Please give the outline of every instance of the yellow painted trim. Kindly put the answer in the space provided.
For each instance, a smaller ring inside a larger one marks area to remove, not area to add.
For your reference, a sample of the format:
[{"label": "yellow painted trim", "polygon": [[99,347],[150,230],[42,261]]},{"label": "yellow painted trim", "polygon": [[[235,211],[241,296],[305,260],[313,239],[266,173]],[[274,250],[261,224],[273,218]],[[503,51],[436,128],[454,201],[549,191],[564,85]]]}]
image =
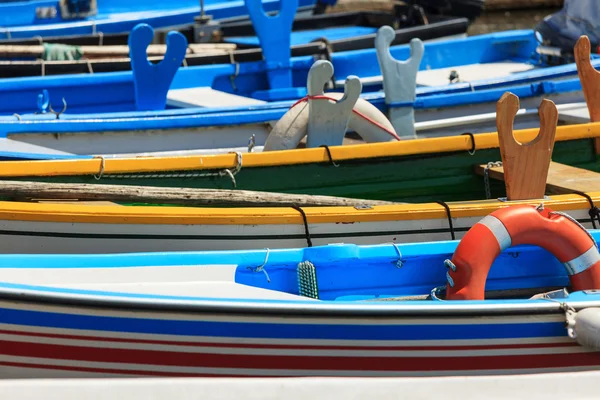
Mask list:
[{"label": "yellow painted trim", "polygon": [[[422,154],[440,153],[470,150],[472,145],[470,136],[452,136],[448,137],[411,140],[392,143],[380,143],[330,147],[333,160],[339,161],[355,159],[368,159],[384,157],[395,157]],[[105,159],[104,174],[144,172],[198,170],[206,170],[232,168],[236,166],[237,158],[235,154],[174,157],[149,157]],[[27,161],[5,161],[0,164],[0,177],[78,175],[98,174],[102,163],[101,158],[81,160]],[[325,149],[315,148],[243,154],[243,167],[266,167],[328,162],[329,158]],[[557,127],[556,141],[563,141],[590,138],[600,138],[600,122],[596,123],[564,126]],[[475,134],[476,149],[498,148],[498,133]],[[537,136],[538,129],[515,131],[515,138],[521,142],[529,142]]]},{"label": "yellow painted trim", "polygon": [[[87,205],[9,202],[0,202],[0,220],[79,223],[89,223],[179,225],[259,225],[304,224],[299,212],[291,208],[217,208],[122,206],[97,206]],[[445,208],[435,203],[424,204],[406,204],[379,206],[358,210],[352,207],[310,207],[304,208],[309,223],[344,223],[447,219]],[[454,218],[482,217],[500,208],[515,204],[539,204],[540,200],[509,202],[501,202],[497,200],[476,201],[448,203]],[[588,209],[589,205],[586,199],[577,195],[557,195],[543,201],[545,205],[558,211],[581,209]],[[600,192],[589,193],[596,204],[600,201]]]}]

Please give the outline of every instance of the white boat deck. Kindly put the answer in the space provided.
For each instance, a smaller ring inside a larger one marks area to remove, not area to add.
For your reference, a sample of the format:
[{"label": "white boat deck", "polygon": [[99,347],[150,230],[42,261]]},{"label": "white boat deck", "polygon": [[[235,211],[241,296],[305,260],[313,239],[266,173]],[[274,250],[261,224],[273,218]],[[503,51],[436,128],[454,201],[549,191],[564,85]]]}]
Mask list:
[{"label": "white boat deck", "polygon": [[228,93],[207,87],[194,87],[196,88],[178,89],[169,90],[167,97],[167,106],[182,108],[207,107],[239,107],[265,104],[267,102],[264,101]]},{"label": "white boat deck", "polygon": [[217,298],[289,300],[316,301],[312,299],[273,290],[269,290],[240,284],[235,282],[235,277],[238,266],[234,264],[219,264],[217,265],[201,265],[104,268],[0,268],[0,273],[4,282],[55,288],[65,288],[69,289],[165,296],[186,296],[206,298]]},{"label": "white boat deck", "polygon": [[[531,70],[535,67],[532,64],[509,61],[493,63],[480,63],[444,68],[423,70],[418,72],[417,77],[417,85],[430,87],[446,85],[450,83],[449,78],[451,71],[456,71],[461,82],[470,82],[480,80],[505,77],[517,73]],[[383,80],[382,75],[360,78],[363,85],[368,85],[381,84]],[[336,86],[343,87],[345,79],[336,80]]]}]

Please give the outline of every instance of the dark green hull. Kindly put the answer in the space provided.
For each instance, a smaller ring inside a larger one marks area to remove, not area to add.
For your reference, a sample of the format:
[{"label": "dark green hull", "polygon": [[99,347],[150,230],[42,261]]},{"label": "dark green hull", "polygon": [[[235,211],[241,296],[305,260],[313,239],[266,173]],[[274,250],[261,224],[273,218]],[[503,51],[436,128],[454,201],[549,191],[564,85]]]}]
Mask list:
[{"label": "dark green hull", "polygon": [[[473,165],[502,160],[498,148],[478,151],[472,156],[466,151],[383,158],[360,159],[339,162],[337,167],[329,163],[291,165],[272,167],[243,167],[235,176],[237,189],[290,193],[324,195],[408,202],[453,201],[479,200],[485,198],[484,178],[474,173]],[[71,183],[138,185],[170,187],[233,189],[232,180],[228,175],[217,177],[194,176],[210,171],[184,171],[177,173],[171,172],[166,173],[111,175],[105,175],[98,181],[92,175],[72,176],[38,177],[22,176],[19,180]],[[556,162],[600,172],[600,164],[594,150],[593,138],[555,142],[552,160]],[[504,184],[500,182],[491,182],[492,198],[505,196]]]}]

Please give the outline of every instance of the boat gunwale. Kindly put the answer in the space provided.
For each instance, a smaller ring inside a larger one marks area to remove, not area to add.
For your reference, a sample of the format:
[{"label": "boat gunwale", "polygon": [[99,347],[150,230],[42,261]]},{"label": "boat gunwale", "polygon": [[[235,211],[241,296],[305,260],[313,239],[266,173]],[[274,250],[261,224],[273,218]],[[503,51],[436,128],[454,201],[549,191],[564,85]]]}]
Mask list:
[{"label": "boat gunwale", "polygon": [[253,316],[266,315],[312,317],[336,316],[373,317],[413,317],[418,316],[437,317],[514,316],[532,314],[564,314],[566,306],[577,311],[586,308],[600,306],[600,300],[583,300],[551,301],[542,299],[528,300],[438,301],[363,302],[322,301],[266,300],[224,299],[199,298],[195,299],[159,298],[145,298],[125,293],[120,298],[118,292],[101,292],[97,295],[90,293],[82,294],[75,289],[58,289],[39,286],[37,290],[33,287],[28,290],[26,285],[12,285],[20,288],[3,287],[12,284],[0,282],[0,309],[7,308],[1,304],[5,301],[50,306],[67,307],[71,306],[90,309],[113,308],[117,311],[134,311],[221,314],[242,314],[247,317],[250,312]]},{"label": "boat gunwale", "polygon": [[[491,149],[499,148],[498,133],[473,134],[474,144],[470,135],[461,135],[444,137],[426,138],[395,142],[373,143],[329,147],[329,151],[324,148],[296,149],[256,153],[241,153],[243,158],[243,168],[276,167],[305,164],[328,163],[333,159],[337,162],[371,160],[379,158],[424,155],[438,153]],[[5,161],[0,164],[0,177],[49,176],[95,175],[104,163],[103,174],[107,174],[156,172],[163,171],[214,170],[236,168],[238,158],[235,153],[226,154],[161,157],[106,158],[98,157],[91,159],[17,161]],[[556,142],[584,139],[600,138],[600,122],[594,123],[559,126],[556,131]],[[522,143],[530,142],[538,135],[539,129],[534,128],[514,131],[515,138]]]},{"label": "boat gunwale", "polygon": [[[129,206],[99,205],[68,203],[42,203],[10,201],[2,201],[0,205],[0,221],[24,221],[46,223],[50,222],[65,223],[168,225],[273,225],[304,224],[303,216],[293,207],[241,207],[233,208],[199,207]],[[374,206],[370,208],[358,208],[350,206],[342,206],[302,207],[309,224],[370,223],[381,222],[447,219],[448,215],[445,207],[436,202]],[[545,199],[509,202],[496,199],[456,202],[447,202],[453,219],[482,217],[498,209],[518,204],[538,205],[541,201],[546,206],[558,211],[589,210],[589,202],[584,196],[574,194],[554,195]],[[600,203],[600,192],[587,193],[594,203]]]}]

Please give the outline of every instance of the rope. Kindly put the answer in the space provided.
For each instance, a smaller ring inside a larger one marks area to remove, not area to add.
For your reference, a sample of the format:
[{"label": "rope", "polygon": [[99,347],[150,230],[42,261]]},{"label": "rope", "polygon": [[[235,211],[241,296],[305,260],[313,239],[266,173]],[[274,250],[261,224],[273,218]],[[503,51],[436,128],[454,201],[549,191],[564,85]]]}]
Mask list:
[{"label": "rope", "polygon": [[101,160],[101,164],[99,174],[97,175],[94,174],[93,176],[95,180],[99,180],[102,178],[105,168],[105,158],[103,156],[93,157],[95,158],[100,158]]},{"label": "rope", "polygon": [[263,262],[260,266],[254,267],[247,267],[247,269],[255,273],[262,272],[265,274],[268,283],[271,283],[270,278],[267,272],[264,268],[268,261],[270,250],[269,248],[266,248],[266,253],[265,258]]},{"label": "rope", "polygon": [[474,155],[476,151],[476,147],[474,135],[470,132],[467,132],[460,135],[466,135],[470,136],[472,145],[471,149],[467,152],[472,156]]},{"label": "rope", "polygon": [[328,156],[331,163],[334,167],[339,167],[339,163],[338,165],[333,159],[328,145],[322,145],[318,147],[324,147],[326,150]]},{"label": "rope", "polygon": [[176,179],[214,177],[218,177],[229,176],[232,181],[233,187],[237,188],[235,177],[241,170],[243,166],[243,158],[241,152],[234,152],[237,156],[237,164],[235,168],[231,169],[226,169],[215,172],[203,172],[181,173],[160,173],[138,174],[134,173],[126,174],[108,174],[104,176],[105,178],[120,179]]},{"label": "rope", "polygon": [[43,46],[44,50],[41,58],[45,61],[56,61],[75,60],[79,60],[83,57],[83,52],[80,46],[67,45],[61,44],[44,43]]},{"label": "rope", "polygon": [[235,81],[239,74],[240,70],[240,65],[239,63],[235,61],[234,54],[233,52],[229,52],[230,64],[234,64],[235,66],[235,70],[234,75],[230,75],[229,78],[233,91],[237,93],[238,89],[235,83]]},{"label": "rope", "polygon": [[598,245],[596,242],[593,237],[585,227],[574,218],[567,214],[562,212],[557,211],[553,211],[548,214],[549,215],[557,215],[562,216],[566,218],[575,224],[581,229],[585,232],[597,249],[598,249]]},{"label": "rope", "polygon": [[453,270],[451,271],[456,272],[457,268],[455,264],[449,259],[444,260],[444,265],[447,269],[446,276],[447,281],[450,286],[450,287],[454,287],[454,283],[455,284],[453,279],[450,275],[448,270]]},{"label": "rope", "polygon": [[[386,127],[364,114],[357,110],[353,108],[352,112],[359,116],[359,117],[376,126],[400,142],[401,138],[397,134],[390,130]],[[291,109],[301,103],[306,102],[309,100],[328,100],[333,101],[337,103],[339,101],[329,96],[324,95],[320,95],[312,96],[308,95],[294,103],[290,108]]]},{"label": "rope", "polygon": [[306,239],[308,247],[312,247],[313,246],[308,224],[306,215],[303,209],[298,206],[294,205],[293,204],[292,208],[299,212],[303,218],[303,222],[305,230]]},{"label": "rope", "polygon": [[587,194],[583,192],[577,191],[573,191],[573,194],[579,195],[585,198],[586,198],[589,203],[590,207],[590,209],[588,213],[591,219],[591,224],[592,222],[593,229],[597,229],[596,220],[595,222],[596,218],[600,224],[600,209],[597,207],[595,205],[592,198]]},{"label": "rope", "polygon": [[445,202],[441,201],[436,201],[436,203],[444,207],[446,211],[447,216],[451,235],[452,240],[455,240],[455,234],[452,220],[450,208],[449,207]]},{"label": "rope", "polygon": [[402,255],[400,249],[396,243],[392,243],[392,245],[395,249],[398,255],[398,258],[396,262],[396,268],[402,268],[404,264],[402,260]]}]

